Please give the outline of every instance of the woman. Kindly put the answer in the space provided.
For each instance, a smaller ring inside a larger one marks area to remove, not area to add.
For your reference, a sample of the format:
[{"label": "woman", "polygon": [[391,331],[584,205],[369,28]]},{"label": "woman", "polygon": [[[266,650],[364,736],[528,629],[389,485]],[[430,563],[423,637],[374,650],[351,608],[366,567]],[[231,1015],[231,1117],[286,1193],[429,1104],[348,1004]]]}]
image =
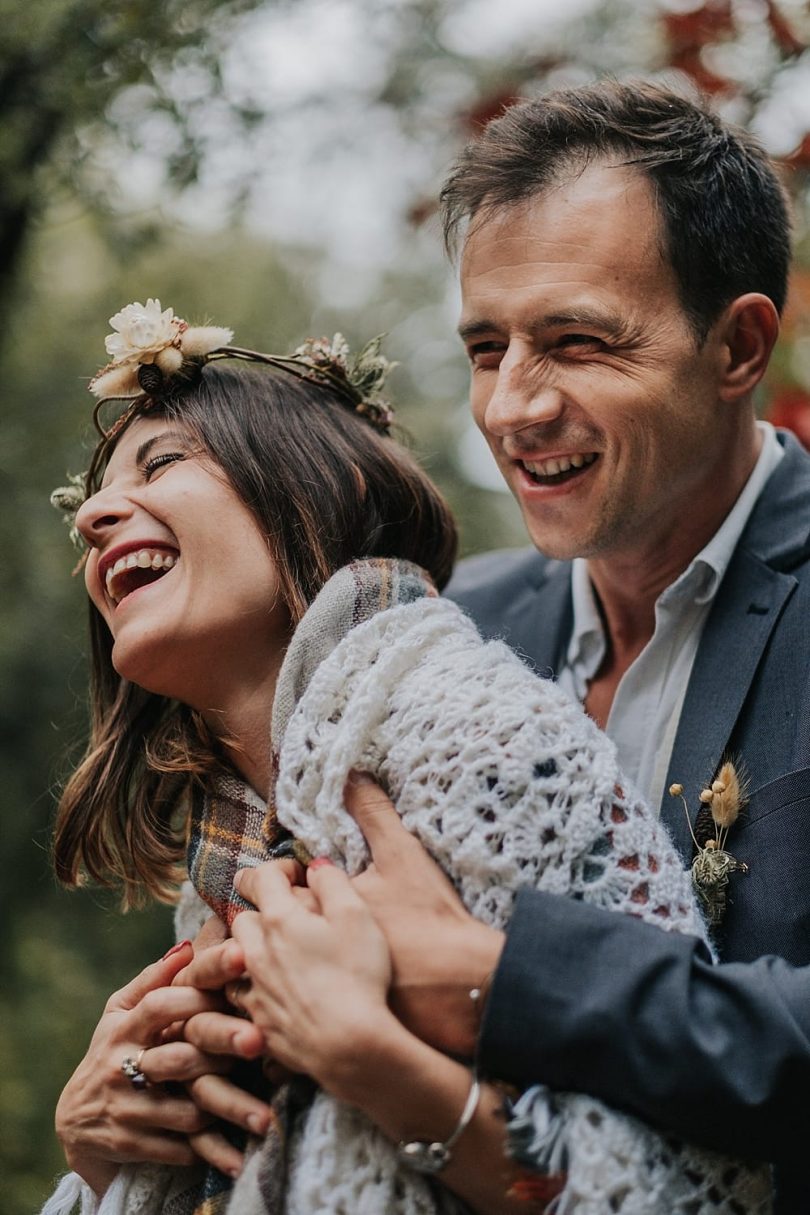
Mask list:
[{"label": "woman", "polygon": [[[131,401],[95,452],[75,524],[90,549],[85,569],[93,626],[94,722],[88,755],[64,791],[54,849],[60,878],[119,881],[130,904],[144,891],[169,898],[185,855],[192,881],[178,907],[178,933],[192,937],[211,908],[243,943],[251,985],[244,997],[277,1061],[309,1075],[309,1084],[282,1080],[267,1107],[241,1104],[245,1125],[260,1132],[239,1169],[174,1083],[218,1068],[177,1039],[196,1016],[217,1009],[212,997],[172,980],[191,959],[187,941],[111,1001],[85,1060],[64,1092],[56,1119],[88,1211],[100,1196],[100,1211],[397,1212],[544,1210],[571,1211],[767,1211],[770,1191],[764,1173],[675,1144],[586,1098],[531,1090],[505,1112],[500,1090],[406,1032],[386,1006],[391,967],[384,941],[335,863],[353,875],[367,862],[364,841],[343,807],[343,787],[352,768],[372,773],[391,793],[408,829],[431,851],[477,919],[502,927],[518,886],[529,883],[653,919],[677,931],[701,930],[688,882],[669,842],[649,812],[621,787],[612,745],[552,683],[534,678],[504,645],[482,642],[469,619],[435,594],[450,574],[456,534],[443,502],[409,457],[389,438],[390,413],[379,395],[384,363],[373,345],[351,366],[344,345],[310,344],[286,360],[231,348],[229,331],[194,330],[152,300],[113,317],[112,362],[91,385],[97,394]],[[277,932],[294,956],[273,958],[274,981],[239,883],[253,896],[269,883],[278,907]],[[238,871],[290,852],[307,865],[306,887],[296,892],[274,867],[235,880]],[[80,1190],[68,1177],[47,1209],[67,1212]],[[256,1028],[244,1025],[235,1034],[234,1053],[256,1052]],[[246,371],[220,365],[227,356],[271,365]],[[219,1170],[191,1167],[193,1146]]]}]

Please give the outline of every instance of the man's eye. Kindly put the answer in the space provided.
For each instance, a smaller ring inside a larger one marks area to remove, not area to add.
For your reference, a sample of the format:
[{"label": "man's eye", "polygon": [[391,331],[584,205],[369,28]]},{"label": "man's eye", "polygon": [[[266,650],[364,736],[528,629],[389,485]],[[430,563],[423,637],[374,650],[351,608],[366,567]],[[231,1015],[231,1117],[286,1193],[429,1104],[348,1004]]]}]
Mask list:
[{"label": "man's eye", "polygon": [[471,363],[474,367],[495,367],[500,363],[506,348],[505,344],[495,341],[489,341],[476,343],[468,348],[468,356]]},{"label": "man's eye", "polygon": [[575,333],[562,335],[557,341],[557,345],[561,347],[587,347],[602,348],[606,345],[603,340],[591,334]]},{"label": "man's eye", "polygon": [[184,453],[176,452],[169,452],[150,457],[144,462],[143,469],[144,478],[148,481],[157,470],[167,465],[184,459]]}]

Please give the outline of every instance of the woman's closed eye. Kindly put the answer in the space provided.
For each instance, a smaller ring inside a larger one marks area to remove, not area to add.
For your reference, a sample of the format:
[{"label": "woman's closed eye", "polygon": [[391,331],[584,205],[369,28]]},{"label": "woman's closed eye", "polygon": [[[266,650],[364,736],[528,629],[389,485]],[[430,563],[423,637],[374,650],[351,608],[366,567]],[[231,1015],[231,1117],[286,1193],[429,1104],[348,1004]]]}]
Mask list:
[{"label": "woman's closed eye", "polygon": [[145,480],[149,481],[154,474],[161,468],[175,462],[181,461],[186,458],[186,453],[180,452],[167,452],[151,456],[142,463],[142,470]]}]

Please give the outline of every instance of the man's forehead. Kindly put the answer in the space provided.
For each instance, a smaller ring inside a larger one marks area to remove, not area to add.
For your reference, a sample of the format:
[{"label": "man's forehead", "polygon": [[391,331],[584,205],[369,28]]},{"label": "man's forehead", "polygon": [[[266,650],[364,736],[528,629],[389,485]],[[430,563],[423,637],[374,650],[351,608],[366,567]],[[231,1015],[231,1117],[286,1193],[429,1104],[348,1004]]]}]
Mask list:
[{"label": "man's forehead", "polygon": [[462,277],[473,268],[481,253],[490,259],[497,246],[498,254],[506,263],[516,263],[536,257],[544,261],[556,247],[567,258],[566,246],[572,251],[596,246],[606,251],[622,249],[623,256],[643,258],[649,250],[660,251],[664,243],[660,213],[651,182],[639,169],[629,165],[598,162],[567,175],[537,194],[500,208],[484,209],[472,220],[462,249],[461,268]]},{"label": "man's forehead", "polygon": [[461,259],[462,328],[508,303],[510,308],[525,304],[554,313],[574,311],[594,303],[627,309],[629,297],[640,300],[678,291],[667,255],[659,210],[650,184],[638,171],[624,166],[592,166],[570,180],[524,202],[485,216],[471,226]]}]

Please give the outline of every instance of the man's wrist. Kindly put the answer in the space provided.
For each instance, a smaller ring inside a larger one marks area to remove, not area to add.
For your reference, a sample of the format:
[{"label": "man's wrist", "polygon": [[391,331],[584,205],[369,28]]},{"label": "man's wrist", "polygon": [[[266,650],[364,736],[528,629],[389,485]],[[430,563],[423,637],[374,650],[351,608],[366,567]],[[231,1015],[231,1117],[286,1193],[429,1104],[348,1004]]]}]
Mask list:
[{"label": "man's wrist", "polygon": [[[478,1034],[492,976],[497,967],[505,942],[505,934],[470,919],[450,949],[445,942],[441,951],[443,959],[449,956],[452,960],[442,966],[442,981],[435,981],[429,973],[424,983],[399,984],[395,975],[390,1001],[391,1009],[407,1029],[432,1047],[462,1059],[472,1059],[475,1053]],[[476,991],[481,994],[477,998],[470,994]],[[411,973],[417,973],[416,967],[410,967]]]},{"label": "man's wrist", "polygon": [[339,1099],[361,1110],[395,1143],[419,1140],[443,1142],[452,1134],[470,1092],[470,1068],[443,1055],[410,1033],[391,1013],[386,1018],[381,1018],[369,1023],[367,1035],[353,1042],[351,1062],[347,1059],[330,1074],[323,1086]]}]

